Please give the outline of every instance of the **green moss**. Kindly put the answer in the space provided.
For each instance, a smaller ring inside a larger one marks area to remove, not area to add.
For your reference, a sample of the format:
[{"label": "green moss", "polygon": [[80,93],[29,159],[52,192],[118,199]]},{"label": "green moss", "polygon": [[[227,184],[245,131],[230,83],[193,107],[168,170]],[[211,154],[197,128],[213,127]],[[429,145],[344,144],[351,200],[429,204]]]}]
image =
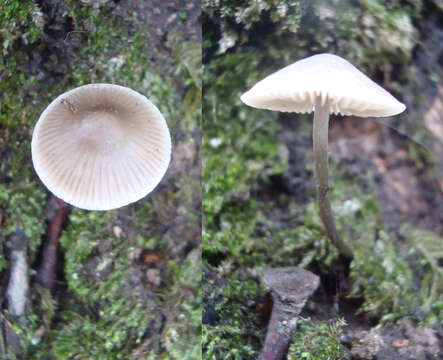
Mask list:
[{"label": "green moss", "polygon": [[14,42],[19,39],[25,44],[28,44],[36,41],[43,31],[43,24],[44,26],[43,16],[37,4],[31,0],[5,0],[0,11],[0,43],[2,46],[2,52],[5,57],[12,51]]},{"label": "green moss", "polygon": [[[441,268],[440,263],[443,253],[441,250],[441,246],[443,239],[434,232],[418,229],[410,225],[406,224],[400,228],[400,234],[406,238],[407,242],[410,247],[408,253],[410,261],[415,261],[415,266],[422,270],[416,273],[415,280],[420,282],[419,296],[414,299],[413,304],[420,305],[425,312],[425,320],[430,323],[436,320],[443,321],[443,272]],[[422,274],[418,279],[417,274]]]},{"label": "green moss", "polygon": [[[185,261],[179,269],[177,285],[172,291],[171,299],[181,298],[183,301],[178,306],[175,300],[169,305],[176,307],[171,309],[171,312],[174,316],[168,319],[169,325],[163,338],[162,342],[166,349],[170,359],[182,359],[197,360],[202,358],[202,350],[200,337],[202,312],[201,303],[201,253],[199,248],[189,253]],[[184,290],[187,290],[188,295],[184,297]],[[193,295],[189,295],[189,290],[193,290]]]},{"label": "green moss", "polygon": [[221,266],[228,271],[230,275],[225,277],[222,288],[220,283],[216,282],[211,282],[207,283],[204,290],[207,298],[205,304],[212,303],[217,314],[217,325],[203,325],[202,342],[203,351],[206,358],[217,359],[236,359],[255,358],[258,354],[257,349],[260,349],[260,338],[263,337],[264,329],[259,329],[256,325],[255,311],[253,301],[248,299],[253,299],[263,291],[254,277],[243,272],[230,268],[230,264],[225,264]]},{"label": "green moss", "polygon": [[404,258],[400,257],[397,252],[398,251],[386,233],[382,231],[378,234],[373,234],[367,239],[367,245],[362,244],[355,250],[355,258],[351,265],[351,277],[353,280],[354,289],[350,296],[357,295],[363,297],[365,301],[360,310],[378,316],[385,316],[385,319],[391,319],[397,316],[404,315],[412,309],[411,305],[413,285],[413,279],[412,272]]},{"label": "green moss", "polygon": [[203,224],[203,235],[204,251],[214,252],[221,251],[234,254],[242,252],[253,232],[258,213],[257,202],[249,196],[257,179],[265,179],[268,174],[281,172],[282,167],[278,165],[277,143],[275,135],[278,126],[275,121],[275,116],[244,107],[238,98],[247,86],[244,79],[236,74],[248,71],[251,77],[258,76],[256,54],[233,54],[210,64],[205,75],[205,81],[208,85],[204,93],[204,113],[208,115],[204,118],[203,127],[204,136],[202,147],[203,155],[202,172],[203,194],[202,211],[204,215]]},{"label": "green moss", "polygon": [[213,327],[205,325],[203,327],[202,344],[205,357],[215,359],[240,360],[246,358],[254,358],[257,354],[252,346],[245,341],[244,332],[237,326],[221,326]]},{"label": "green moss", "polygon": [[280,34],[285,31],[296,29],[299,25],[302,12],[302,6],[300,1],[294,1],[290,2],[282,0],[276,1],[266,0],[252,1],[254,0],[236,1],[231,1],[203,0],[202,7],[209,16],[219,22],[223,29],[221,38],[219,41],[219,48],[222,53],[232,47],[238,42],[243,42],[246,38],[240,36],[232,24],[239,25],[248,30],[268,16],[271,20],[273,24],[278,24],[272,29]]},{"label": "green moss", "polygon": [[347,323],[342,319],[332,320],[328,323],[316,323],[309,319],[301,319],[299,322],[298,328],[293,337],[293,342],[290,347],[288,354],[288,360],[318,360],[341,359],[345,354],[343,346],[340,342],[339,335],[340,337],[341,329]]},{"label": "green moss", "polygon": [[44,219],[35,216],[35,214],[42,214],[46,196],[43,190],[37,183],[30,161],[30,132],[36,115],[35,104],[32,103],[36,94],[29,96],[28,90],[36,87],[37,79],[33,76],[28,77],[22,72],[17,69],[26,65],[27,54],[22,50],[17,48],[16,44],[20,42],[28,45],[33,42],[41,35],[43,28],[43,17],[37,5],[32,1],[23,1],[7,0],[2,6],[0,12],[0,40],[3,58],[8,59],[0,64],[0,92],[2,96],[0,112],[0,148],[2,159],[0,163],[0,211],[3,222],[3,230],[0,234],[0,264],[0,271],[8,265],[4,256],[6,238],[18,228],[22,228],[25,232],[29,239],[31,251],[31,260],[35,259],[35,252],[40,243],[40,239],[44,229]]},{"label": "green moss", "polygon": [[[156,308],[155,303],[146,299],[140,291],[141,284],[131,280],[137,268],[128,264],[131,250],[124,240],[112,236],[111,224],[115,221],[115,211],[98,216],[94,213],[71,217],[71,225],[64,233],[61,241],[65,251],[65,275],[67,279],[70,296],[63,305],[65,309],[62,313],[62,322],[57,326],[55,339],[53,343],[54,354],[60,358],[70,357],[81,359],[91,357],[98,359],[117,359],[123,356],[128,357],[140,342],[148,324],[156,319],[151,314]],[[98,247],[103,240],[98,239],[107,239],[111,250],[99,255]]]},{"label": "green moss", "polygon": [[437,263],[437,259],[440,255],[437,249],[442,239],[431,232],[417,230],[405,225],[400,229],[400,234],[408,239],[408,247],[406,248],[395,234],[387,234],[380,221],[376,205],[374,201],[367,216],[361,220],[355,219],[353,223],[354,230],[359,235],[354,238],[354,259],[351,264],[351,277],[353,284],[353,290],[350,295],[365,298],[360,310],[376,317],[381,317],[381,321],[393,321],[405,316],[417,317],[420,321],[432,322],[440,315],[432,309],[433,304],[438,304],[441,299],[442,278]]},{"label": "green moss", "polygon": [[401,244],[396,242],[396,239],[381,231],[369,241],[366,246],[361,242],[355,253],[355,258],[351,265],[351,276],[354,288],[350,296],[362,296],[365,300],[360,310],[376,316],[382,316],[381,321],[393,321],[405,316],[415,317],[419,320],[431,323],[437,319],[441,321],[442,315],[439,305],[441,301],[442,275],[437,264],[437,259],[439,255],[437,248],[441,242],[441,238],[431,232],[413,229],[405,225],[400,231],[408,240],[408,248],[406,252]]},{"label": "green moss", "polygon": [[185,78],[182,85],[186,86],[185,91],[184,102],[187,109],[186,113],[189,115],[201,109],[202,89],[202,83],[203,69],[201,65],[202,53],[202,48],[200,43],[193,41],[183,41],[183,33],[179,31],[169,31],[167,38],[166,45],[172,52],[176,65],[175,74],[183,74]]}]

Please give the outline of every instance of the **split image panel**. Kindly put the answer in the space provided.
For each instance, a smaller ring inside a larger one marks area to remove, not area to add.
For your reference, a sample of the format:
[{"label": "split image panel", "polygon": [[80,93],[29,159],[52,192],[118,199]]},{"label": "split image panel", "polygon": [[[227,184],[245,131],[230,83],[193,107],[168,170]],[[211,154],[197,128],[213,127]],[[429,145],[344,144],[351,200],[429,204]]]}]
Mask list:
[{"label": "split image panel", "polygon": [[[441,307],[443,284],[438,260],[442,243],[442,188],[441,99],[442,70],[438,60],[441,49],[439,17],[443,9],[435,3],[406,4],[400,1],[246,1],[242,3],[203,1],[203,61],[205,72],[203,87],[202,197],[203,229],[203,357],[207,359],[379,359],[439,357],[442,351],[437,339],[442,319]],[[382,90],[377,90],[361,76],[344,71],[350,64],[398,100],[381,100]],[[300,268],[318,276],[318,289],[306,300],[315,281],[308,274],[302,280]],[[417,334],[432,334],[419,351]],[[327,103],[333,113],[327,125]],[[384,112],[381,105],[387,101],[391,110]],[[328,58],[327,67],[321,61]]]},{"label": "split image panel", "polygon": [[201,359],[201,301],[200,297],[201,247],[200,123],[201,119],[201,3],[197,1],[30,1],[2,1],[0,8],[0,41],[2,45],[0,67],[0,359]]}]

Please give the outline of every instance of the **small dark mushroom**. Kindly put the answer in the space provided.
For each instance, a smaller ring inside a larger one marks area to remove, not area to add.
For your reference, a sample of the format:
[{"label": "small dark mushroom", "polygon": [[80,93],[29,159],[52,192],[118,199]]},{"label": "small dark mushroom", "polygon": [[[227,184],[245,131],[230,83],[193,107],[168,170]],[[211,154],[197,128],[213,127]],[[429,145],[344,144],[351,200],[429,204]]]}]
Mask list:
[{"label": "small dark mushroom", "polygon": [[281,360],[285,359],[289,348],[291,336],[297,325],[298,317],[308,298],[312,295],[319,285],[319,277],[308,271],[297,267],[274,268],[267,270],[264,275],[263,281],[267,289],[271,291],[274,303],[263,350],[259,360]]}]

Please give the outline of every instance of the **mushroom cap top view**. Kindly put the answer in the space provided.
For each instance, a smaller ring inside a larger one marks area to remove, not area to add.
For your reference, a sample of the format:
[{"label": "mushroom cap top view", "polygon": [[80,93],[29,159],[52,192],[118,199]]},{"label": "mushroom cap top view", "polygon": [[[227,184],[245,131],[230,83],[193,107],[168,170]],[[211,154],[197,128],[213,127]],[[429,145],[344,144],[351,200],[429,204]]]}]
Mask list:
[{"label": "mushroom cap top view", "polygon": [[345,59],[332,54],[318,54],[298,61],[268,76],[256,84],[248,91],[241,96],[241,100],[250,107],[287,112],[309,113],[314,110],[316,97],[321,97],[323,106],[327,100],[330,105],[330,112],[364,117],[371,116],[379,117],[397,115],[405,110],[405,105],[399,102],[389,93],[366,76]]},{"label": "mushroom cap top view", "polygon": [[171,156],[171,138],[165,119],[156,106],[144,96],[129,88],[112,84],[88,84],[71,90],[58,96],[42,113],[34,128],[31,146],[34,167],[40,179],[51,192],[66,202],[79,208],[90,210],[109,210],[124,206],[142,198],[151,192],[160,182],[167,170]]}]

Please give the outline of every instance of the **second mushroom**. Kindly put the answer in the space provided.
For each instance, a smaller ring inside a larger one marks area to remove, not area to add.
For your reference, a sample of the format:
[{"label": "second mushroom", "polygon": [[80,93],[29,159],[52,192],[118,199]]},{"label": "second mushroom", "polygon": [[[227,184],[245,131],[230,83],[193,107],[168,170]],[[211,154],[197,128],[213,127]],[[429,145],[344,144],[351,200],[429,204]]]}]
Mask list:
[{"label": "second mushroom", "polygon": [[317,184],[317,197],[321,218],[325,227],[326,234],[342,256],[348,259],[352,259],[353,255],[351,248],[340,237],[335,225],[329,198],[328,173],[328,137],[329,113],[336,113],[366,117],[382,117],[395,115],[404,111],[406,107],[385,90],[374,82],[343,58],[332,54],[319,54],[298,61],[266,77],[241,96],[241,100],[246,104],[256,108],[288,112],[309,113],[314,111],[313,137],[313,143]]}]

